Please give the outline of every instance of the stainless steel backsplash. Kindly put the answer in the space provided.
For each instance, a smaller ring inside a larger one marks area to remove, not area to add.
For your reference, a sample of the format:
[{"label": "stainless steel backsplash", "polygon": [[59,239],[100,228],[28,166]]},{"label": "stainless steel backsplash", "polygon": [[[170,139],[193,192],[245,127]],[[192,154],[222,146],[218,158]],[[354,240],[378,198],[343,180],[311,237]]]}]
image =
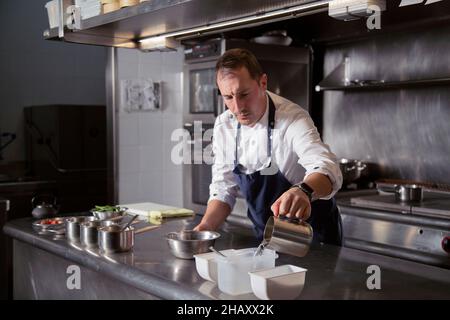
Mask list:
[{"label": "stainless steel backsplash", "polygon": [[[379,164],[382,178],[410,179],[450,184],[450,85],[408,87],[400,89],[380,89],[361,91],[328,91],[324,93],[323,139],[339,157],[362,159]],[[345,56],[350,57],[350,69],[351,79],[394,81],[450,77],[450,27],[378,37],[355,42],[331,46],[326,50],[324,62],[324,77],[333,71],[343,60]]]}]

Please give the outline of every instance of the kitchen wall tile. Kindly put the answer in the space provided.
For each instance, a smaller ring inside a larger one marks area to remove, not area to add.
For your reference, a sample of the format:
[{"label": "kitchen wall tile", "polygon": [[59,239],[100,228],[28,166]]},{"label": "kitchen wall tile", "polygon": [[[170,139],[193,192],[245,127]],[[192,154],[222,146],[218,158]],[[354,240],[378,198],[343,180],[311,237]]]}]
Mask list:
[{"label": "kitchen wall tile", "polygon": [[176,52],[166,52],[162,54],[162,61],[164,66],[171,66],[175,65],[179,67],[182,67],[184,63],[184,49],[183,47],[179,47]]},{"label": "kitchen wall tile", "polygon": [[148,172],[155,173],[160,172],[163,167],[162,140],[155,141],[155,146],[140,146],[140,166],[139,171],[142,173],[150,173]]},{"label": "kitchen wall tile", "polygon": [[139,160],[140,158],[140,148],[137,146],[119,146],[119,155],[118,159],[119,163],[119,174],[134,173],[138,173],[140,168]]},{"label": "kitchen wall tile", "polygon": [[139,174],[135,173],[133,174],[120,174],[118,180],[119,194],[119,198],[118,200],[120,204],[134,203],[140,201],[139,188]]},{"label": "kitchen wall tile", "polygon": [[139,129],[137,125],[136,125],[139,120],[139,115],[135,113],[121,113],[118,117],[118,127],[119,133],[118,137],[119,142],[119,146],[135,146],[139,145]]},{"label": "kitchen wall tile", "polygon": [[181,165],[175,164],[171,157],[173,148],[181,142],[171,140],[172,134],[175,130],[182,128],[182,123],[180,117],[165,115],[163,122],[163,166],[162,170],[165,172],[181,172]]},{"label": "kitchen wall tile", "polygon": [[[179,52],[170,54],[170,57],[166,57],[167,53],[139,53],[135,55],[123,54],[119,60],[119,70],[123,69],[122,63],[126,63],[128,68],[133,71],[126,74],[128,79],[144,79],[149,78],[155,81],[163,81],[163,106],[161,111],[133,113],[127,119],[126,124],[119,127],[120,158],[124,160],[119,163],[120,174],[139,174],[139,184],[138,201],[164,202],[171,205],[182,206],[182,168],[172,163],[171,156],[171,151],[176,142],[171,142],[171,135],[174,130],[182,127],[182,99],[181,95],[183,86],[182,79],[182,56]],[[123,147],[123,143],[131,143],[136,135],[136,127],[138,139],[134,147],[130,149],[130,145]],[[137,159],[127,157],[124,153],[137,155]],[[119,121],[123,120],[124,113],[120,113]],[[175,182],[171,184],[167,179]]]},{"label": "kitchen wall tile", "polygon": [[163,57],[163,56],[165,53],[154,51],[156,52],[139,52],[139,54],[141,57],[141,62],[147,64],[161,64]]},{"label": "kitchen wall tile", "polygon": [[181,174],[178,172],[165,172],[163,182],[163,200],[165,204],[178,207],[183,207],[182,180]]},{"label": "kitchen wall tile", "polygon": [[138,77],[146,78],[150,78],[154,81],[158,82],[161,81],[162,70],[161,59],[161,53],[157,52],[153,52],[149,53],[140,53],[138,63],[139,67],[139,71],[137,74]]},{"label": "kitchen wall tile", "polygon": [[150,79],[154,82],[161,82],[162,74],[162,69],[160,65],[145,65],[141,67],[142,72],[140,72],[138,78],[141,79]]},{"label": "kitchen wall tile", "polygon": [[[161,142],[163,134],[163,120],[162,122],[163,117],[162,112],[158,111],[153,112],[139,113],[138,125],[135,126],[139,128],[139,144],[142,146],[155,146],[156,148],[155,142]],[[156,145],[159,146],[159,144]]]},{"label": "kitchen wall tile", "polygon": [[172,86],[168,83],[164,83],[163,88],[163,103],[162,101],[163,109],[164,114],[170,114],[178,116],[181,120],[182,116],[183,108],[188,108],[187,100],[183,98],[183,90],[173,89],[177,86]]},{"label": "kitchen wall tile", "polygon": [[139,176],[139,201],[144,202],[148,202],[146,201],[152,202],[161,203],[163,194],[163,176],[162,172],[158,172],[154,173],[141,173]]},{"label": "kitchen wall tile", "polygon": [[180,66],[176,64],[171,64],[173,65],[164,65],[162,69],[163,73],[162,74],[162,80],[171,85],[172,90],[180,91],[181,90],[182,82],[183,68]]},{"label": "kitchen wall tile", "polygon": [[131,79],[135,78],[139,71],[138,54],[137,50],[122,49],[118,49],[117,54],[118,79]]}]

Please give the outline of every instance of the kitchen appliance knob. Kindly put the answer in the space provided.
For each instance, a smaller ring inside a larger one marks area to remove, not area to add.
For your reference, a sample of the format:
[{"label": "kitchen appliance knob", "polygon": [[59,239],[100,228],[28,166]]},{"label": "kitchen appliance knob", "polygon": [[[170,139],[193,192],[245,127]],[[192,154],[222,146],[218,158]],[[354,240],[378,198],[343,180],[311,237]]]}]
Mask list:
[{"label": "kitchen appliance knob", "polygon": [[441,243],[442,247],[445,252],[450,253],[450,236],[447,236],[443,238]]}]

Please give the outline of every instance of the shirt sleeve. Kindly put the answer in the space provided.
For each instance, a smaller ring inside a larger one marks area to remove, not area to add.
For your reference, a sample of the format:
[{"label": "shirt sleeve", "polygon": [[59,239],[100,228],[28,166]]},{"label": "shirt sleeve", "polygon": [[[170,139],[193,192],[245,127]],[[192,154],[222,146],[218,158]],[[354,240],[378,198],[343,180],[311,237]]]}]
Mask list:
[{"label": "shirt sleeve", "polygon": [[212,181],[210,185],[210,197],[208,201],[215,200],[219,200],[228,204],[232,210],[234,207],[239,191],[236,179],[233,172],[234,166],[234,149],[235,143],[230,143],[230,137],[223,125],[218,124],[219,118],[218,118],[214,127],[213,140],[213,150],[214,158],[212,168]]},{"label": "shirt sleeve", "polygon": [[286,132],[287,138],[290,142],[294,151],[299,158],[298,163],[306,169],[305,178],[314,173],[320,173],[326,175],[331,181],[333,190],[330,195],[322,198],[323,199],[331,199],[342,186],[342,174],[340,170],[336,156],[330,149],[328,145],[323,143],[317,130],[311,118],[307,112],[302,109],[294,118],[293,122],[289,126]]}]

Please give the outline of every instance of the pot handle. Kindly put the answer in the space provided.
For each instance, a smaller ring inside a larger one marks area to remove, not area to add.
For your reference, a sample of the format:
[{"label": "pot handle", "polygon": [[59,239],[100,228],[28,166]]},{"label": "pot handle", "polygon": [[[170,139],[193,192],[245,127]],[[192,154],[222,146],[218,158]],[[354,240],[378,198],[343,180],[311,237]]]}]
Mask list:
[{"label": "pot handle", "polygon": [[149,231],[160,227],[161,226],[149,226],[142,228],[135,231],[134,233],[135,235]]},{"label": "pot handle", "polygon": [[392,187],[378,186],[377,184],[377,190],[380,191],[388,193],[398,193],[398,192],[400,185],[392,185]]},{"label": "pot handle", "polygon": [[125,214],[128,209],[129,211],[129,208],[125,207],[120,207],[121,216],[122,215],[124,215]]},{"label": "pot handle", "polygon": [[50,199],[51,197],[53,200],[53,205],[56,209],[57,203],[57,197],[55,195],[51,194],[40,194],[35,196],[34,196],[31,201],[33,207],[37,206],[36,205],[35,201],[42,198],[46,198],[46,197]]},{"label": "pot handle", "polygon": [[281,221],[287,221],[287,222],[296,224],[301,225],[307,226],[307,227],[312,229],[311,225],[305,220],[297,218],[286,217],[285,215],[279,215],[277,218]]},{"label": "pot handle", "polygon": [[362,163],[364,164],[359,165],[357,168],[358,171],[362,171],[362,170],[366,169],[367,165],[368,164]]},{"label": "pot handle", "polygon": [[356,169],[356,166],[354,165],[350,167],[345,167],[345,172],[349,172]]},{"label": "pot handle", "polygon": [[35,202],[35,201],[37,197],[38,196],[34,196],[31,201],[31,202],[33,208],[36,207]]},{"label": "pot handle", "polygon": [[286,215],[279,215],[275,218],[277,218],[281,221],[286,221],[296,223],[300,223],[304,220],[302,220],[298,218],[287,217]]}]

